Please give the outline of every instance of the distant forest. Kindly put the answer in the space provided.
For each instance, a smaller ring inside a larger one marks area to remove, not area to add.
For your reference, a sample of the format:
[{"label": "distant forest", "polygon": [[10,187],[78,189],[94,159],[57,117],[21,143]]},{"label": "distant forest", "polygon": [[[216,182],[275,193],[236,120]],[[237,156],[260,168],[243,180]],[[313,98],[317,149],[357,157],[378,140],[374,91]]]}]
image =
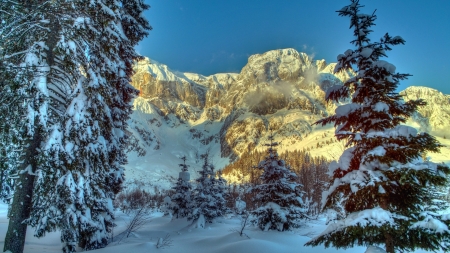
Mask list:
[{"label": "distant forest", "polygon": [[[329,180],[327,173],[328,166],[330,162],[326,157],[322,156],[313,157],[310,153],[304,150],[295,150],[293,151],[287,151],[280,153],[279,157],[284,160],[298,176],[299,183],[303,185],[303,188],[305,201],[310,203],[309,212],[311,214],[316,214],[320,213],[320,205],[323,191],[325,190]],[[253,151],[242,154],[241,158],[234,162],[228,165],[222,170],[222,174],[226,177],[233,176],[237,178],[239,182],[251,185],[256,185],[260,183],[259,180],[262,171],[256,168],[259,162],[263,160],[267,155],[267,151]],[[247,203],[251,205],[251,201],[246,201]]]}]

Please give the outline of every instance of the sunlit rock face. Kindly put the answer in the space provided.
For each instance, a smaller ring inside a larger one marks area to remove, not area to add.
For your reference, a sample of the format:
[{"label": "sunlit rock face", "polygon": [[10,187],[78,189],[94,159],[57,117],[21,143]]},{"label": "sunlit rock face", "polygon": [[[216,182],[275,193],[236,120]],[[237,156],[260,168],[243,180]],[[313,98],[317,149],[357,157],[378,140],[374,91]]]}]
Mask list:
[{"label": "sunlit rock face", "polygon": [[420,99],[423,99],[427,103],[425,106],[419,107],[417,111],[409,121],[410,124],[415,125],[422,131],[432,132],[437,135],[445,135],[449,136],[450,132],[449,128],[450,124],[450,95],[445,95],[437,90],[431,88],[419,86],[413,86],[406,89],[400,93],[405,101]]},{"label": "sunlit rock face", "polygon": [[[314,60],[306,54],[292,49],[280,49],[250,56],[247,63],[239,73],[221,73],[208,76],[192,73],[183,73],[172,70],[167,66],[146,58],[135,65],[136,74],[132,77],[132,85],[140,90],[140,103],[148,103],[153,108],[151,113],[157,113],[158,117],[149,116],[155,123],[158,118],[158,124],[154,123],[148,125],[148,131],[154,135],[151,139],[159,141],[157,147],[164,147],[164,137],[158,135],[158,127],[179,128],[180,134],[191,129],[203,129],[203,136],[197,138],[198,134],[186,133],[199,145],[207,145],[218,148],[222,157],[236,158],[244,152],[263,147],[271,130],[280,139],[285,140],[284,147],[297,147],[301,150],[301,141],[314,130],[313,123],[327,115],[333,114],[336,107],[335,103],[325,103],[325,90],[334,85],[341,85],[355,73],[348,72],[334,73],[336,63],[329,64],[324,60]],[[443,131],[450,125],[449,108],[449,97],[435,90],[422,87],[411,87],[403,92],[405,100],[421,98],[427,100],[429,104],[421,109],[414,116],[411,122],[424,131]]]},{"label": "sunlit rock face", "polygon": [[178,119],[180,123],[173,123],[173,127],[182,124],[197,125],[203,122],[220,122],[221,126],[217,135],[221,148],[221,155],[225,157],[238,156],[243,152],[252,150],[262,144],[270,130],[275,131],[278,136],[296,139],[300,139],[312,130],[311,124],[321,117],[325,116],[334,110],[334,105],[325,103],[324,96],[324,90],[332,85],[341,84],[350,75],[334,74],[334,64],[328,64],[323,60],[315,61],[305,53],[300,53],[293,49],[283,49],[250,56],[247,63],[239,73],[222,73],[208,76],[192,73],[184,73],[173,71],[167,66],[146,58],[138,63],[135,68],[136,72],[132,80],[132,85],[140,90],[140,97],[145,99],[161,112],[163,118],[170,120],[169,114]]}]

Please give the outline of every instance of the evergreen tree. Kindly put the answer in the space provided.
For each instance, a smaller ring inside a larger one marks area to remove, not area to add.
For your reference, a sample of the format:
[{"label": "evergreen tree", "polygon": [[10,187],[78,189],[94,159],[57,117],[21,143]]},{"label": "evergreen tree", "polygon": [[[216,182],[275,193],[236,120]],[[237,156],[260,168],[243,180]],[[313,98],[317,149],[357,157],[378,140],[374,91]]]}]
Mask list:
[{"label": "evergreen tree", "polygon": [[418,107],[426,104],[421,100],[404,102],[396,90],[400,81],[406,79],[408,75],[396,73],[393,65],[381,59],[395,45],[404,44],[404,40],[399,36],[393,37],[386,33],[378,42],[371,42],[369,36],[376,17],[375,13],[368,15],[359,13],[361,6],[358,0],[351,0],[351,4],[338,11],[339,15],[350,17],[355,38],[351,43],[357,48],[347,50],[343,55],[339,55],[335,72],[351,69],[357,74],[342,85],[334,86],[328,89],[326,96],[327,101],[341,101],[351,96],[351,103],[338,106],[334,115],[316,122],[323,125],[334,123],[336,130],[335,135],[338,140],[347,140],[347,147],[337,162],[332,162],[329,167],[329,172],[332,177],[330,188],[325,193],[323,204],[324,209],[332,208],[339,205],[341,201],[348,216],[332,224],[319,236],[310,241],[307,245],[323,244],[327,247],[331,245],[338,248],[345,248],[357,245],[375,245],[384,244],[388,253],[397,250],[413,251],[418,248],[429,250],[448,250],[450,220],[438,212],[435,203],[435,189],[446,184],[450,169],[443,165],[421,160],[421,154],[425,152],[437,152],[441,146],[434,137],[426,133],[419,133],[412,127],[401,125]]},{"label": "evergreen tree", "polygon": [[[112,198],[121,188],[123,177],[123,166],[126,162],[125,148],[127,140],[126,122],[132,110],[131,99],[138,93],[130,84],[133,61],[139,58],[133,47],[147,34],[150,27],[141,14],[148,7],[141,0],[99,1],[76,0],[72,1],[5,1],[0,4],[2,18],[1,37],[3,62],[2,78],[6,74],[15,76],[14,82],[21,85],[20,89],[12,85],[7,86],[12,98],[16,96],[25,109],[19,117],[23,122],[7,132],[18,132],[21,138],[18,142],[22,150],[17,156],[22,167],[14,169],[20,173],[16,181],[9,226],[4,249],[22,253],[26,229],[24,221],[36,227],[36,236],[43,236],[47,232],[60,229],[64,252],[74,252],[77,245],[87,250],[105,246],[114,221]],[[0,144],[0,153],[8,147]]]},{"label": "evergreen tree", "polygon": [[172,210],[172,214],[177,218],[181,218],[186,217],[191,213],[191,202],[192,186],[187,178],[184,177],[188,171],[188,165],[186,165],[186,158],[184,155],[181,159],[183,160],[183,163],[179,164],[181,171],[180,176],[177,181],[176,185],[173,188],[175,191],[171,198],[172,204],[169,208]]},{"label": "evergreen tree", "polygon": [[253,215],[259,228],[265,231],[272,230],[284,231],[299,227],[301,219],[305,218],[307,210],[303,202],[302,197],[301,185],[298,183],[298,177],[282,159],[280,159],[275,149],[278,143],[273,141],[274,137],[272,133],[269,137],[270,143],[265,145],[268,147],[266,158],[258,164],[257,168],[263,171],[260,177],[260,183],[252,188],[251,191],[256,193],[255,202],[259,203],[262,205],[251,213]]},{"label": "evergreen tree", "polygon": [[[55,8],[58,3],[37,1],[0,1],[0,8],[0,58],[1,100],[6,103],[1,106],[0,116],[1,139],[0,150],[2,178],[2,195],[10,194],[13,189],[13,197],[9,212],[9,224],[5,239],[4,250],[9,250],[14,253],[23,251],[27,226],[24,222],[30,215],[32,194],[35,172],[39,163],[44,162],[39,151],[49,132],[49,129],[57,117],[56,109],[59,100],[50,98],[55,91],[62,88],[62,84],[55,70],[51,68],[55,61],[55,37],[57,33],[57,23],[53,17]],[[8,178],[13,175],[17,178],[13,181]]]},{"label": "evergreen tree", "polygon": [[204,163],[200,172],[200,177],[195,180],[197,184],[193,194],[192,212],[188,215],[188,220],[200,220],[204,219],[205,222],[211,223],[213,219],[224,215],[227,211],[225,195],[226,195],[226,181],[222,177],[220,173],[216,176],[213,165],[209,163],[209,154],[205,153],[203,159]]}]

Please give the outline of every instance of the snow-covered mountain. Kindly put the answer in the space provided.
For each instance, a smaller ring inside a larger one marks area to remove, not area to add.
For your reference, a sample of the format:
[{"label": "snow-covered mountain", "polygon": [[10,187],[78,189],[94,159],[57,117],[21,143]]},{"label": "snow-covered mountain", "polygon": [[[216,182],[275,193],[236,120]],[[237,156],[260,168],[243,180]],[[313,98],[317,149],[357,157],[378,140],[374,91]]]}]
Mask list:
[{"label": "snow-covered mountain", "polygon": [[418,128],[422,131],[427,131],[439,136],[445,136],[450,137],[450,95],[445,95],[437,90],[431,88],[419,86],[412,86],[399,93],[403,96],[405,101],[418,99],[422,99],[428,103],[424,106],[420,107],[411,120],[410,123]]},{"label": "snow-covered mountain", "polygon": [[[282,141],[281,150],[308,149],[314,155],[323,155],[333,158],[341,154],[343,147],[333,139],[334,130],[332,126],[321,127],[313,125],[317,120],[334,112],[335,105],[324,101],[326,89],[335,84],[341,84],[353,74],[344,72],[333,74],[335,63],[327,64],[324,59],[316,61],[304,53],[300,53],[293,49],[280,49],[250,56],[247,63],[239,73],[223,73],[207,76],[191,73],[183,73],[171,70],[168,66],[146,58],[136,65],[132,85],[141,91],[141,96],[134,101],[135,110],[130,123],[134,150],[146,155],[138,157],[138,152],[130,152],[127,176],[133,178],[139,178],[156,185],[164,185],[178,176],[178,158],[187,155],[193,177],[200,166],[200,155],[209,151],[215,165],[220,169],[244,152],[263,148],[269,134],[272,130],[278,141]],[[422,108],[410,123],[424,130],[441,134],[450,123],[449,97],[442,94],[437,98],[438,91],[423,87],[404,90],[406,99],[422,98],[430,102],[426,107]]]}]

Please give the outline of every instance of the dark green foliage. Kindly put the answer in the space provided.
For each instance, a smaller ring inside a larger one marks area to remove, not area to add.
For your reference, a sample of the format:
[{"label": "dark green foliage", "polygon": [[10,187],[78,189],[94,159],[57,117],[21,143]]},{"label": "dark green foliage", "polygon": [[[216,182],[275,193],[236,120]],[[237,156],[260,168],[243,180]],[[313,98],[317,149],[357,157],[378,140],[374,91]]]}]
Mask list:
[{"label": "dark green foliage", "polygon": [[[18,69],[12,68],[12,66],[6,62],[0,60],[0,199],[6,202],[11,201],[14,185],[14,178],[16,178],[18,173],[16,165],[20,158],[18,157],[22,154],[21,144],[27,139],[24,135],[24,130],[19,129],[23,121],[16,115],[24,115],[25,108],[21,102],[25,97],[16,94],[22,94],[20,83],[14,78]],[[0,48],[7,47],[0,38]],[[2,54],[0,58],[1,60],[4,56]]]}]

